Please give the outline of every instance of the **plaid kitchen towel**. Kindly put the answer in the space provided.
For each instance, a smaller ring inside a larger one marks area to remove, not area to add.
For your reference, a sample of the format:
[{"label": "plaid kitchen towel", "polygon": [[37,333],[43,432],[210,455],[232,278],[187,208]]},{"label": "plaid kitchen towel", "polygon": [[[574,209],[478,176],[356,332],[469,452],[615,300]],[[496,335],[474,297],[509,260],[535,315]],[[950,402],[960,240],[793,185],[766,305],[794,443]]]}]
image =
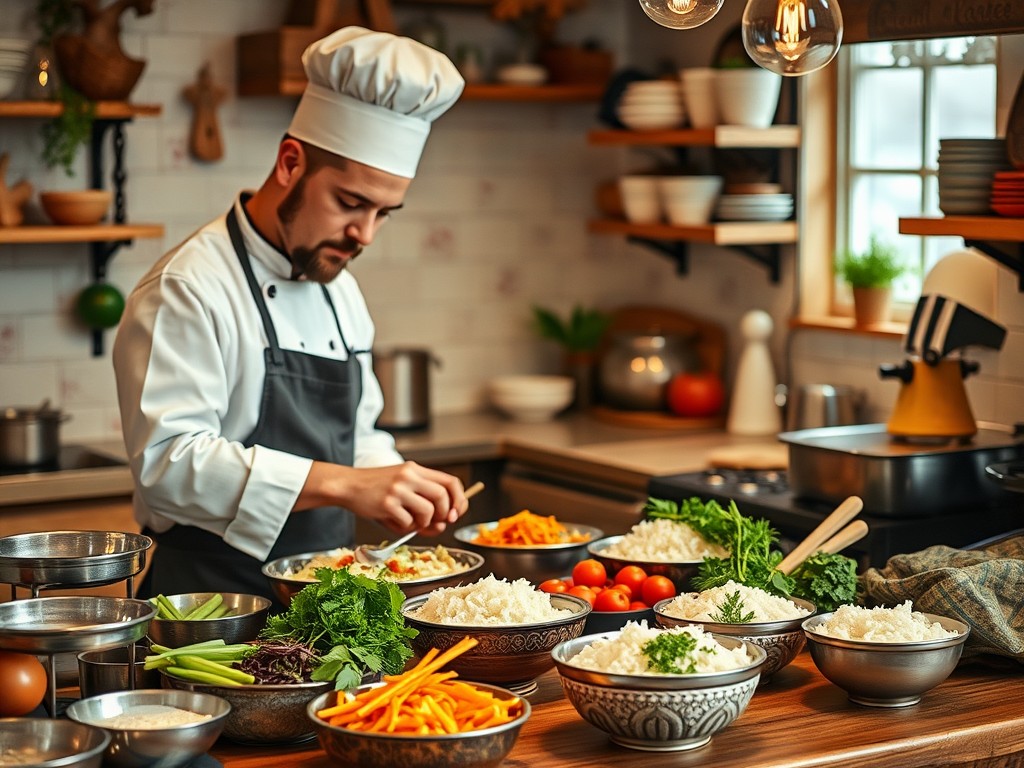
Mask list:
[{"label": "plaid kitchen towel", "polygon": [[964,657],[986,654],[996,655],[1024,663],[1024,533],[1005,538],[979,550],[961,550],[943,546],[934,546],[919,552],[892,556],[884,568],[867,570],[859,579],[859,600],[866,606],[893,606],[910,599],[915,610],[958,619],[972,627],[964,649]]}]

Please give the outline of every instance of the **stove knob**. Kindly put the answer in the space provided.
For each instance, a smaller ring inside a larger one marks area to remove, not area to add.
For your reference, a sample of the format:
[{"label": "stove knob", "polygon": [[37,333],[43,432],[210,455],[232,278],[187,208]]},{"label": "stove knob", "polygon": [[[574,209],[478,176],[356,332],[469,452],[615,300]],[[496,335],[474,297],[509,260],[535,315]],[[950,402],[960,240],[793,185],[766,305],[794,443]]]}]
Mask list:
[{"label": "stove knob", "polygon": [[737,484],[737,491],[746,495],[756,495],[759,490],[759,486],[757,482],[749,481],[747,482],[742,482]]},{"label": "stove knob", "polygon": [[725,477],[722,475],[717,473],[713,473],[707,475],[705,479],[707,484],[715,487],[721,486],[725,484]]}]

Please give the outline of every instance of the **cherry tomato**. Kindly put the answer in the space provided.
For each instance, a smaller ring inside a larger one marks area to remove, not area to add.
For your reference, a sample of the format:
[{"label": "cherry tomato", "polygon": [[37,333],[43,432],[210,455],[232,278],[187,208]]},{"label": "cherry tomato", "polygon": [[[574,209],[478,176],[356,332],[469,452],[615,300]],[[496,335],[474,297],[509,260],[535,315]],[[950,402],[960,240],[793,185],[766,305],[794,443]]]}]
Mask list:
[{"label": "cherry tomato", "polygon": [[622,592],[616,589],[606,589],[596,596],[593,605],[595,611],[623,611],[628,610],[630,601],[628,597]]},{"label": "cherry tomato", "polygon": [[642,601],[634,600],[629,604],[629,610],[646,610],[650,608],[647,604]]},{"label": "cherry tomato", "polygon": [[607,578],[606,570],[603,564],[596,560],[592,559],[585,559],[576,564],[573,569],[572,576],[575,585],[580,585],[594,587],[602,586]]},{"label": "cherry tomato", "polygon": [[42,703],[47,689],[47,678],[45,669],[34,655],[18,652],[0,651],[0,689],[3,693],[0,697],[0,717],[20,717],[28,714]]},{"label": "cherry tomato", "polygon": [[538,587],[539,590],[548,593],[556,594],[565,593],[569,590],[569,586],[562,580],[558,579],[550,579],[541,583]]},{"label": "cherry tomato", "polygon": [[633,594],[631,587],[626,584],[616,584],[609,589],[622,592],[622,593],[632,600]]},{"label": "cherry tomato", "polygon": [[639,595],[641,586],[643,582],[647,577],[646,573],[641,567],[634,565],[627,565],[620,570],[615,576],[614,582],[619,585],[625,585],[629,587],[631,591],[631,595]]},{"label": "cherry tomato", "polygon": [[576,585],[568,590],[568,594],[584,599],[591,605],[593,605],[595,600],[595,596],[592,590],[585,586]]},{"label": "cherry tomato", "polygon": [[666,577],[658,575],[653,575],[645,579],[641,587],[641,593],[643,601],[649,606],[654,606],[655,603],[663,599],[672,597],[676,595],[676,590],[672,581]]}]

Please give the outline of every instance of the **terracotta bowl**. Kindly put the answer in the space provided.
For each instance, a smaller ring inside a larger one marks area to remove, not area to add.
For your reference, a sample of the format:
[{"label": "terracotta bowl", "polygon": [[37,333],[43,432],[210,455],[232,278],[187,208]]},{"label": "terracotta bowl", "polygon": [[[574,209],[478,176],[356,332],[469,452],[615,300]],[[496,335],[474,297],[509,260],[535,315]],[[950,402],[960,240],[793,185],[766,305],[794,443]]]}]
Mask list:
[{"label": "terracotta bowl", "polygon": [[99,223],[107,214],[112,198],[112,193],[108,190],[77,190],[75,191],[49,191],[40,193],[40,202],[44,211],[54,223],[64,225],[91,225]]}]

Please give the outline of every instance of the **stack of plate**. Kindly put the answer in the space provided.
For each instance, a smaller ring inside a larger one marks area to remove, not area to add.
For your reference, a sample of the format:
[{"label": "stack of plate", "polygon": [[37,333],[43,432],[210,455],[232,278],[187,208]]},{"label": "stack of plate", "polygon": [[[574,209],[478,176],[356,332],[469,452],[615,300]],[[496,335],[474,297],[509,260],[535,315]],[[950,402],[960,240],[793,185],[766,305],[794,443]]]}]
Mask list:
[{"label": "stack of plate", "polygon": [[947,215],[983,215],[990,212],[990,199],[994,174],[1010,169],[1004,138],[990,139],[940,139],[938,163],[939,209]]},{"label": "stack of plate", "polygon": [[793,195],[786,193],[752,193],[750,194],[724,194],[720,196],[716,209],[716,218],[725,221],[783,221],[792,217],[794,209]]},{"label": "stack of plate", "polygon": [[992,210],[1003,216],[1012,217],[1024,217],[1024,171],[1003,171],[995,173],[993,182],[990,201]]},{"label": "stack of plate", "polygon": [[15,38],[0,38],[0,99],[5,99],[13,95],[25,70],[29,50],[32,44],[30,40]]},{"label": "stack of plate", "polygon": [[685,112],[681,96],[679,81],[653,80],[632,82],[627,87],[617,107],[618,116],[622,123],[632,130],[662,130],[676,128],[682,125],[685,119]]}]

